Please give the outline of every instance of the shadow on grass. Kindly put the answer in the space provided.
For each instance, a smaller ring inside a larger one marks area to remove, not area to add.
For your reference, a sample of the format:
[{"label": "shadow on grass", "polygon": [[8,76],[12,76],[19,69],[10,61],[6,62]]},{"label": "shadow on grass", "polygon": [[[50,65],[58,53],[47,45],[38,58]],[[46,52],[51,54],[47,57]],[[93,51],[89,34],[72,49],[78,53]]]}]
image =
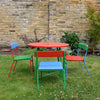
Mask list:
[{"label": "shadow on grass", "polygon": [[[44,83],[47,84],[52,83],[50,84],[55,83],[56,83],[60,80],[61,80],[62,76],[61,75],[61,79],[59,73],[58,75],[59,71],[58,73],[47,76],[41,78],[43,79],[39,78],[41,79],[39,79],[40,83]],[[43,76],[49,73],[51,72],[43,72]],[[40,73],[39,72],[39,77],[41,77]]]},{"label": "shadow on grass", "polygon": [[[23,78],[21,79],[26,78],[32,77],[31,76],[30,65],[28,69],[28,67],[23,68],[25,67],[21,68],[16,68],[14,72],[13,73],[13,69],[10,76],[13,78],[15,77],[18,78]],[[33,72],[33,74],[34,74],[34,73]]]},{"label": "shadow on grass", "polygon": [[78,68],[68,68],[68,72],[73,72],[82,71],[82,69]]}]

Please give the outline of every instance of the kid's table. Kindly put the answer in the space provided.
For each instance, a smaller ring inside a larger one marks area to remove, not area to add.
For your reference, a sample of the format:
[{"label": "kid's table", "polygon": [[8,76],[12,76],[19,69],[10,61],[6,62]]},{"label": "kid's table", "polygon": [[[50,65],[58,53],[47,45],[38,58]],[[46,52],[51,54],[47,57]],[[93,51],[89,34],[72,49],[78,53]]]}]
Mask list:
[{"label": "kid's table", "polygon": [[[70,45],[66,43],[52,42],[35,42],[33,43],[29,43],[28,46],[31,47],[37,47],[37,50],[39,50],[39,48],[57,48],[57,50],[61,50],[61,47],[68,47]],[[59,62],[59,57],[58,60]],[[34,68],[33,67],[33,69],[34,69]]]},{"label": "kid's table", "polygon": [[53,42],[35,42],[33,43],[29,43],[28,46],[31,47],[44,48],[55,48],[68,47],[70,45],[66,43]]}]

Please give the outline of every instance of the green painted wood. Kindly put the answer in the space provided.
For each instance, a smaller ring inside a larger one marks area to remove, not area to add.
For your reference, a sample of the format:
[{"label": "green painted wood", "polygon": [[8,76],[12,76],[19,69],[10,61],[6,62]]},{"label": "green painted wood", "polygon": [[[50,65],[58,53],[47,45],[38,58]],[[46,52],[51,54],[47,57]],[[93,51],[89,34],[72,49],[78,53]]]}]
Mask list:
[{"label": "green painted wood", "polygon": [[38,53],[36,51],[36,61],[35,68],[34,79],[36,79],[37,72],[38,68]]},{"label": "green painted wood", "polygon": [[79,43],[78,46],[80,48],[85,49],[83,50],[88,50],[88,45],[84,43]]},{"label": "green painted wood", "polygon": [[[52,75],[59,72],[59,71],[53,72],[42,76],[42,79],[44,77]],[[38,70],[39,72],[40,70]],[[50,72],[51,70],[49,70]],[[40,76],[39,78],[41,78]],[[48,70],[47,71],[48,71]],[[61,70],[60,71],[61,71]],[[41,71],[42,72],[42,71]]]},{"label": "green painted wood", "polygon": [[[39,78],[40,78],[54,74],[58,72],[58,71],[62,71],[63,78],[64,82],[64,91],[66,89],[65,76],[65,53],[64,51],[63,64],[63,69],[61,70],[56,70],[57,71],[55,72],[54,72],[47,74],[43,76],[41,74],[41,77],[39,77],[39,71],[41,72],[44,71],[55,71],[55,70],[38,70],[38,52],[36,52],[36,63],[35,70],[35,74],[34,78],[36,79],[37,77],[37,89],[39,92]],[[61,59],[60,58],[60,60],[61,60]]]},{"label": "green painted wood", "polygon": [[23,60],[28,60],[32,58],[32,55],[19,55],[21,56],[17,56],[13,59],[16,61]]}]

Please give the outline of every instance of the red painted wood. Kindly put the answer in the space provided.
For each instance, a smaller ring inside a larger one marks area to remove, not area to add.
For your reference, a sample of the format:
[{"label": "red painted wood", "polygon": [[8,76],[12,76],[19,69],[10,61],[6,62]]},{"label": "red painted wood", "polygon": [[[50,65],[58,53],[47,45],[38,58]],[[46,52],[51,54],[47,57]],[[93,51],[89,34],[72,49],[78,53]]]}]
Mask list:
[{"label": "red painted wood", "polygon": [[31,77],[33,77],[32,70],[32,61],[30,59],[30,67],[31,73]]},{"label": "red painted wood", "polygon": [[17,61],[16,61],[13,71],[14,72],[16,67]]},{"label": "red painted wood", "polygon": [[[64,51],[36,51],[34,53],[35,58],[36,56],[36,52],[38,53],[38,57],[63,57],[64,55]],[[66,50],[65,52],[65,56],[67,54]]]},{"label": "red painted wood", "polygon": [[3,49],[0,51],[6,52],[10,52],[12,50],[10,49]]},{"label": "red painted wood", "polygon": [[70,45],[66,43],[62,43],[52,42],[36,42],[34,43],[30,43],[27,45],[31,47],[35,47],[48,48],[53,48],[64,47],[68,47]]},{"label": "red painted wood", "polygon": [[17,46],[16,48],[17,56],[19,55]]},{"label": "red painted wood", "polygon": [[84,59],[82,57],[78,56],[65,56],[65,59],[68,61],[84,61]]},{"label": "red painted wood", "polygon": [[15,61],[13,61],[10,71],[8,75],[9,80],[10,79],[10,75],[14,62]]},{"label": "red painted wood", "polygon": [[14,60],[14,54],[12,49],[11,50],[12,56],[13,58],[13,62]]}]

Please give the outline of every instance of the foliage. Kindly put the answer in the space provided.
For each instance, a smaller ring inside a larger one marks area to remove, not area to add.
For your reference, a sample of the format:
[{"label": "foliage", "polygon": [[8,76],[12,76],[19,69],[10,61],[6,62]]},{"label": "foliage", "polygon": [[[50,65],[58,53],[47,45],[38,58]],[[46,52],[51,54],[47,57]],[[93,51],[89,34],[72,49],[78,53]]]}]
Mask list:
[{"label": "foliage", "polygon": [[70,54],[75,55],[77,54],[79,39],[80,40],[77,34],[73,33],[64,32],[64,34],[60,40],[60,41],[64,43],[68,43],[71,48],[71,50],[74,51]]},{"label": "foliage", "polygon": [[67,51],[67,55],[71,55],[72,51],[70,46],[68,47],[64,47],[60,49],[66,51]]},{"label": "foliage", "polygon": [[[29,47],[29,49],[28,47],[25,51],[24,49],[23,55],[28,55],[33,54],[36,50],[37,52],[37,48],[33,48],[33,49]],[[39,51],[46,51],[48,49],[46,48],[39,48]]]},{"label": "foliage", "polygon": [[91,46],[93,50],[95,49],[97,44],[98,44],[98,42],[100,39],[100,11],[96,11],[96,9],[92,8],[89,6],[87,8],[87,12],[86,16],[89,20],[89,30],[85,31],[87,32],[88,39],[89,37],[89,41],[91,44]]},{"label": "foliage", "polygon": [[32,49],[30,46],[29,48],[27,48],[23,51],[23,55],[29,55],[34,53],[37,49],[37,48]]}]

